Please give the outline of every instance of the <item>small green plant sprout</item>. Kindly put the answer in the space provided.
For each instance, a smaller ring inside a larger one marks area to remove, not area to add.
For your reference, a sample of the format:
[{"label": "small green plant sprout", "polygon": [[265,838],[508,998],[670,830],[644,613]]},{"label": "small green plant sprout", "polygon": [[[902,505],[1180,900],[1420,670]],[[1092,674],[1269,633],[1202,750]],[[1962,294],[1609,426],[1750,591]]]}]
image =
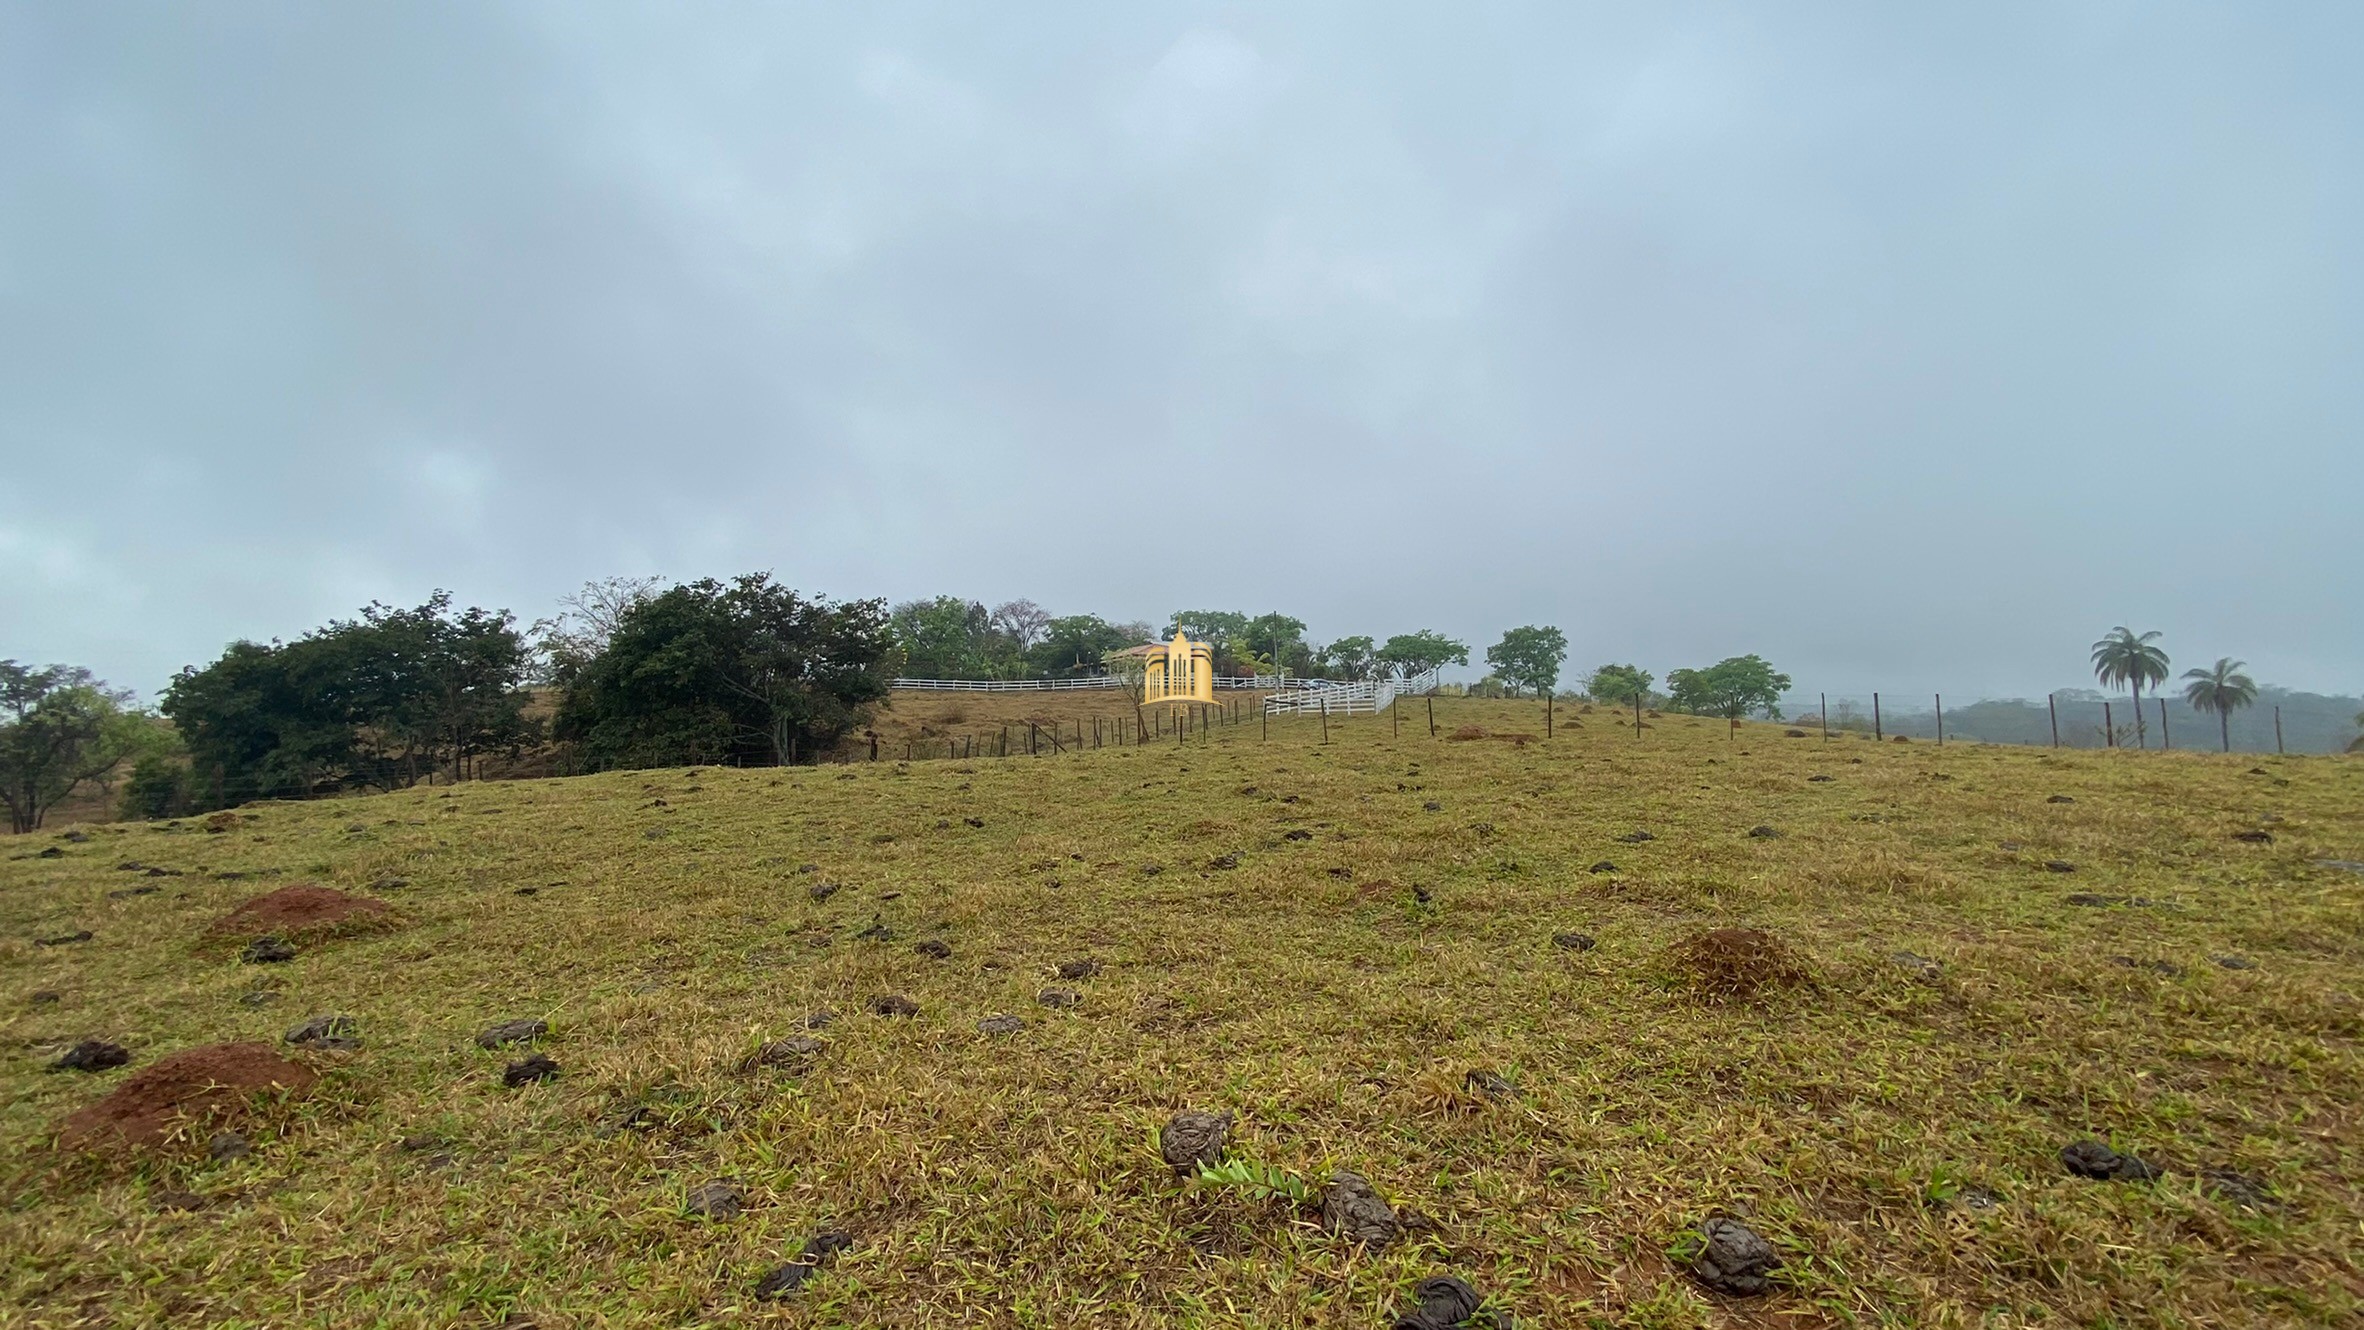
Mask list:
[{"label": "small green plant sprout", "polygon": [[1315,1192],[1304,1179],[1277,1166],[1261,1165],[1235,1156],[1213,1165],[1200,1164],[1195,1180],[1202,1185],[1235,1190],[1257,1200],[1284,1199],[1300,1207],[1314,1204]]}]

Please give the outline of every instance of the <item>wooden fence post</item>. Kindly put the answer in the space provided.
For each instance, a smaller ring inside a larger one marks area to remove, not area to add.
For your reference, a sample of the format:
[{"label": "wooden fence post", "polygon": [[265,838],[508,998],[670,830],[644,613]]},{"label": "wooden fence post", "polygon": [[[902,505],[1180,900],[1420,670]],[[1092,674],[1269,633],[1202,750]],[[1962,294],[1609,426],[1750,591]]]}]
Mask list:
[{"label": "wooden fence post", "polygon": [[1829,739],[1829,733],[1827,699],[1827,693],[1819,694],[1820,704],[1822,738],[1826,743]]},{"label": "wooden fence post", "polygon": [[2058,727],[2056,695],[2048,694],[2047,702],[2051,728],[2052,747],[2056,748],[2060,746]]},{"label": "wooden fence post", "polygon": [[1327,745],[1329,741],[1329,727],[1328,723],[1329,709],[1326,695],[1322,700],[1321,708],[1323,744]]},{"label": "wooden fence post", "polygon": [[1553,694],[1555,690],[1546,689],[1546,734],[1547,740],[1553,736]]},{"label": "wooden fence post", "polygon": [[1944,741],[1942,706],[1942,694],[1933,694],[1935,701],[1936,729],[1936,744],[1941,747]]},{"label": "wooden fence post", "polygon": [[2280,706],[2276,705],[2274,709],[2274,721],[2277,749],[2277,754],[2285,753]]},{"label": "wooden fence post", "polygon": [[1879,695],[1875,690],[1872,696],[1874,704],[1875,734],[1875,741],[1884,741],[1884,735],[1881,714]]},{"label": "wooden fence post", "polygon": [[1437,730],[1433,705],[1433,694],[1426,698],[1428,726],[1432,739],[1436,738]]},{"label": "wooden fence post", "polygon": [[2161,715],[2162,737],[2162,751],[2171,750],[2171,735],[2169,729],[2167,706],[2166,700],[2162,697],[2157,699]]},{"label": "wooden fence post", "polygon": [[2106,699],[2103,704],[2104,708],[2105,732],[2105,747],[2116,748],[2114,724],[2111,705]]}]

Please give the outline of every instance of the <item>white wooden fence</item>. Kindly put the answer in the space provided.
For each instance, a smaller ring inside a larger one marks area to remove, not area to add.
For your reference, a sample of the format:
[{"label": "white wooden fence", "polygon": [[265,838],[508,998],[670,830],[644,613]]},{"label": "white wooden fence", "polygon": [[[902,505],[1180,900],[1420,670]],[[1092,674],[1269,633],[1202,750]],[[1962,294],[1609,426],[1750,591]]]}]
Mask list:
[{"label": "white wooden fence", "polygon": [[1440,672],[1434,669],[1403,679],[1391,677],[1351,682],[1305,680],[1297,687],[1276,692],[1264,699],[1267,715],[1324,713],[1330,715],[1377,714],[1388,709],[1399,696],[1417,695],[1433,691],[1439,685]]},{"label": "white wooden fence", "polygon": [[[988,692],[1093,689],[1124,687],[1130,680],[1118,675],[1100,675],[1066,679],[966,680],[894,679],[890,687],[897,689]],[[1218,676],[1213,682],[1217,690],[1271,690],[1287,686],[1291,681],[1285,676],[1262,676],[1235,678]]]}]

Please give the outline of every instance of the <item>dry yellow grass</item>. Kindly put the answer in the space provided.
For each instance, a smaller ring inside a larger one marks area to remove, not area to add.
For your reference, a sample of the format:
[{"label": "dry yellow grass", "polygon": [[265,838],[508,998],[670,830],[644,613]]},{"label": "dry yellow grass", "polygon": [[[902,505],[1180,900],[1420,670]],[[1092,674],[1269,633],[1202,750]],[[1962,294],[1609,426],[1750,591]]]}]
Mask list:
[{"label": "dry yellow grass", "polygon": [[[1640,739],[1599,715],[1545,743],[1450,743],[1380,721],[1218,729],[1209,741],[1044,758],[809,769],[633,773],[257,808],[232,831],[116,825],[10,841],[0,872],[6,1108],[0,1111],[0,1319],[11,1325],[1384,1325],[1424,1274],[1458,1272],[1528,1325],[2334,1326],[2363,1312],[2364,876],[2317,860],[2364,860],[2364,770],[2351,760],[1826,743],[1664,716]],[[128,1045],[134,1069],[193,1044],[262,1038],[331,1011],[358,1018],[359,1051],[297,1054],[324,1074],[310,1096],[259,1110],[249,1157],[216,1163],[194,1146],[128,1161],[57,1153],[55,1124],[125,1075],[43,1072],[66,1042],[96,1035]],[[1233,1153],[1313,1180],[1348,1167],[1436,1227],[1379,1255],[1347,1247],[1286,1201],[1175,1181],[1152,1136],[1181,1107],[1234,1112]],[[286,965],[247,966],[196,945],[207,923],[260,889],[306,880],[364,892],[391,875],[402,928],[308,946]],[[1795,952],[1812,981],[1735,1001],[1704,998],[1672,949],[1721,926],[1762,928]],[[1739,1303],[1698,1290],[1666,1254],[1710,1214],[1742,1215],[1784,1254],[1773,1294]],[[557,1079],[512,1090],[473,1033],[512,1016],[547,1019]],[[792,1300],[758,1302],[755,1283],[825,1224],[856,1241]],[[2069,1177],[2056,1152],[2095,1135],[2172,1170],[2147,1186]],[[841,1013],[804,1071],[741,1066],[820,1007]],[[1540,733],[1531,705],[1451,700],[1441,723]],[[686,1213],[691,1187],[735,1178],[747,1208],[725,1222]],[[2250,1209],[2203,1179],[2209,1167],[2249,1174],[2274,1200]],[[882,992],[914,998],[914,1019],[864,1014]],[[1053,983],[1081,993],[1070,1011],[1035,1005]],[[1006,1012],[1028,1027],[993,1037],[975,1023]],[[1086,956],[1105,968],[1062,982],[1053,967]],[[154,879],[114,867],[130,859],[186,872]],[[85,928],[90,943],[31,946]]]}]

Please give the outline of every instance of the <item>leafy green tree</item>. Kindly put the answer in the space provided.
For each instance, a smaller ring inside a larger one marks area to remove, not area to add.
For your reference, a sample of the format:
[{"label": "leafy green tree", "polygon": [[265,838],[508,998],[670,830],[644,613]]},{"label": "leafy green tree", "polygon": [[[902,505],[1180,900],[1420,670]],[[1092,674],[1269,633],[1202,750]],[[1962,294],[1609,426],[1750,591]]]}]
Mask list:
[{"label": "leafy green tree", "polygon": [[1052,617],[1036,603],[1026,599],[1018,599],[1000,605],[991,612],[992,627],[1004,636],[1011,646],[1011,655],[1023,657],[1041,643]]},{"label": "leafy green tree", "polygon": [[2220,722],[2220,742],[2222,750],[2229,753],[2229,716],[2232,711],[2249,706],[2255,701],[2258,690],[2256,683],[2244,672],[2245,662],[2220,657],[2212,668],[2188,670],[2183,676],[2187,683],[2184,691],[2185,699],[2196,710],[2218,714]]},{"label": "leafy green tree", "polygon": [[999,645],[992,615],[982,603],[945,595],[928,600],[907,602],[894,606],[890,617],[891,633],[903,660],[898,668],[906,677],[955,680],[980,680],[995,677]]},{"label": "leafy green tree", "polygon": [[184,816],[195,807],[188,763],[177,757],[156,753],[136,758],[130,777],[126,780],[118,811],[123,818],[134,820],[157,820]]},{"label": "leafy green tree", "polygon": [[1588,695],[1597,701],[1619,704],[1639,705],[1646,701],[1654,678],[1651,673],[1631,664],[1606,664],[1595,668],[1587,678],[1585,687]]},{"label": "leafy green tree", "polygon": [[1238,664],[1237,649],[1245,648],[1250,620],[1243,614],[1223,611],[1185,610],[1174,613],[1160,636],[1169,639],[1177,632],[1182,632],[1197,640],[1207,642],[1213,650],[1217,672],[1229,672]]},{"label": "leafy green tree", "polygon": [[1052,618],[1044,626],[1041,639],[1029,654],[1029,663],[1043,676],[1072,678],[1102,673],[1106,654],[1137,644],[1124,630],[1093,614],[1085,614]]},{"label": "leafy green tree", "polygon": [[1400,677],[1408,678],[1450,664],[1468,665],[1467,645],[1431,630],[1421,630],[1414,633],[1391,636],[1378,650],[1376,657],[1379,663],[1390,668]]},{"label": "leafy green tree", "polygon": [[2169,661],[2165,651],[2152,643],[2162,634],[2155,630],[2138,635],[2127,626],[2119,626],[2093,644],[2091,659],[2097,679],[2105,686],[2125,685],[2131,688],[2134,703],[2136,736],[2140,747],[2147,747],[2141,701],[2143,689],[2165,681],[2169,676]]},{"label": "leafy green tree", "polygon": [[1531,689],[1540,698],[1554,689],[1567,652],[1565,636],[1557,627],[1526,626],[1508,630],[1500,642],[1487,650],[1485,658],[1489,667],[1511,688]]},{"label": "leafy green tree", "polygon": [[29,667],[12,660],[0,660],[0,801],[9,811],[12,832],[20,834],[38,829],[49,810],[87,783],[103,780],[128,758],[156,745],[149,720],[129,707],[130,694],[108,688],[85,669],[60,665]]},{"label": "leafy green tree", "polygon": [[612,577],[585,583],[579,591],[560,598],[560,614],[536,621],[527,629],[534,655],[531,676],[537,683],[562,683],[606,646],[623,611],[655,594],[663,580],[656,577]]},{"label": "leafy green tree", "polygon": [[1351,636],[1331,642],[1320,654],[1320,664],[1346,680],[1362,680],[1372,677],[1379,667],[1376,642],[1370,636]]},{"label": "leafy green tree", "polygon": [[1268,658],[1301,673],[1309,673],[1316,662],[1314,652],[1305,637],[1306,625],[1302,620],[1277,612],[1271,612],[1253,618],[1242,632],[1240,645],[1246,650]]},{"label": "leafy green tree", "polygon": [[531,654],[507,612],[452,608],[449,594],[439,591],[414,610],[371,604],[357,620],[333,622],[289,644],[236,642],[205,669],[186,668],[167,689],[162,702],[190,755],[196,801],[218,805],[278,795],[305,797],[324,788],[403,788],[446,768],[458,779],[476,756],[505,747],[514,751],[539,730],[525,715]]},{"label": "leafy green tree", "polygon": [[1702,670],[1680,669],[1671,672],[1667,680],[1672,708],[1695,714],[1721,716],[1736,725],[1737,720],[1752,711],[1761,711],[1770,719],[1780,719],[1778,701],[1791,685],[1791,676],[1777,672],[1759,656],[1752,654],[1726,659]]},{"label": "leafy green tree", "polygon": [[784,764],[815,760],[867,718],[868,706],[887,695],[894,640],[883,601],[842,602],[804,597],[758,573],[723,583],[710,578],[673,587],[622,615],[608,648],[582,671],[560,701],[557,734],[575,744],[592,767],[639,767],[733,761]]}]

